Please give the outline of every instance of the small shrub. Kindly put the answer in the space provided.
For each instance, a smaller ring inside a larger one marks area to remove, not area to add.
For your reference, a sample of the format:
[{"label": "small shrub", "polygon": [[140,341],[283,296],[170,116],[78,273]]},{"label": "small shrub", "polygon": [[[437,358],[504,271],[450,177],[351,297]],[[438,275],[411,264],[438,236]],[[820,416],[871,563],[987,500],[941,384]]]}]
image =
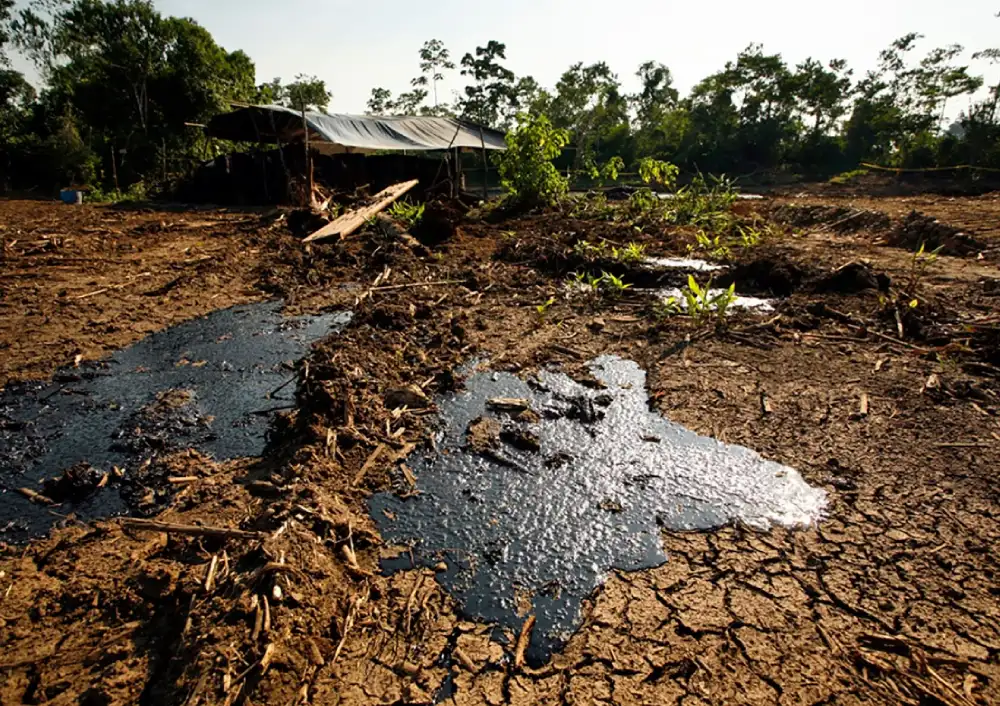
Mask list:
[{"label": "small shrub", "polygon": [[683,313],[690,317],[695,324],[702,325],[714,320],[717,325],[721,325],[725,323],[728,310],[736,299],[735,288],[735,282],[727,289],[711,293],[712,279],[703,287],[695,280],[693,276],[689,275],[686,287],[681,290],[683,305],[673,297],[659,303],[654,309],[654,313],[658,316],[664,316],[675,315]]},{"label": "small shrub", "polygon": [[555,128],[545,115],[532,116],[522,115],[519,119],[519,125],[506,136],[507,150],[496,158],[502,186],[508,200],[522,207],[531,207],[556,204],[567,192],[569,187],[568,180],[560,174],[552,162],[569,142],[569,131]]},{"label": "small shrub", "polygon": [[694,225],[707,228],[714,232],[722,232],[730,229],[735,222],[731,209],[738,198],[733,182],[726,177],[710,177],[710,182],[699,173],[689,184],[677,190],[669,206],[669,220],[678,225]]},{"label": "small shrub", "polygon": [[640,177],[645,184],[658,186],[668,190],[673,189],[676,184],[676,180],[679,173],[679,168],[675,165],[671,163],[646,157],[640,160],[638,169]]},{"label": "small shrub", "polygon": [[604,271],[599,281],[599,285],[603,291],[615,297],[622,295],[628,289],[632,287],[632,284],[626,283],[620,278]]},{"label": "small shrub", "polygon": [[148,189],[145,183],[140,181],[133,184],[124,192],[114,189],[106,191],[98,187],[92,187],[86,192],[85,201],[89,203],[114,204],[136,203],[148,200]]}]

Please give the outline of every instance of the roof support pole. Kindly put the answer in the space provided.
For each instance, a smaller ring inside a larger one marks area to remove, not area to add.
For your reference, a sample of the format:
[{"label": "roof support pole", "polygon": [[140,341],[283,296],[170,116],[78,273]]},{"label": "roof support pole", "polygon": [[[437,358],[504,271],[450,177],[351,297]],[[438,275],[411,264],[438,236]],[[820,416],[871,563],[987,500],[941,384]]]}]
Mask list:
[{"label": "roof support pole", "polygon": [[481,146],[483,165],[483,173],[482,196],[484,202],[488,200],[488,165],[487,152],[485,146],[484,134],[482,125],[479,126],[479,131],[481,142]]},{"label": "roof support pole", "polygon": [[301,111],[302,117],[304,136],[305,164],[306,182],[306,194],[305,192],[303,207],[310,207],[312,203],[314,187],[312,163],[311,160],[309,140],[309,129],[306,115],[305,106]]}]

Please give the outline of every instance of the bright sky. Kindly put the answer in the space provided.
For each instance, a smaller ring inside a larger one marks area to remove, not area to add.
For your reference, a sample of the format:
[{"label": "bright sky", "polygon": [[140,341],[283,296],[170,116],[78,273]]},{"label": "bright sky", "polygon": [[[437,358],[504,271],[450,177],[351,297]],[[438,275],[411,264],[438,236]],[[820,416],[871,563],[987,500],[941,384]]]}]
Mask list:
[{"label": "bright sky", "polygon": [[[957,42],[972,51],[1000,45],[1000,0],[839,0],[835,3],[812,3],[799,0],[502,0],[495,2],[384,0],[155,0],[156,6],[165,14],[191,17],[211,31],[217,42],[229,50],[244,49],[256,63],[258,84],[278,76],[288,81],[301,72],[322,77],[334,95],[329,112],[363,112],[372,87],[387,87],[395,94],[409,89],[409,80],[419,73],[417,52],[427,39],[442,39],[457,65],[462,55],[493,39],[507,43],[507,66],[519,76],[532,74],[542,85],[551,88],[571,63],[606,61],[631,91],[638,85],[633,75],[640,63],[652,59],[669,65],[681,92],[722,66],[750,42],[762,42],[766,51],[780,52],[791,65],[811,56],[823,60],[845,58],[858,76],[876,63],[878,52],[899,36],[914,30],[925,35],[920,50]],[[457,70],[438,86],[443,101],[465,84]],[[976,71],[995,83],[999,70],[979,63]],[[947,112],[954,113],[966,106],[955,104]]]}]

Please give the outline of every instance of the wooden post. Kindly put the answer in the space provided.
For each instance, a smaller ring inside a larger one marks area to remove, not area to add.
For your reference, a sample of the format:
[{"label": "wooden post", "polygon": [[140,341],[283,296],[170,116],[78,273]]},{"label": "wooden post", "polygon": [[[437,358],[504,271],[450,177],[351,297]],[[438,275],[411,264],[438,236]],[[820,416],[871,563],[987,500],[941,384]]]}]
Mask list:
[{"label": "wooden post", "polygon": [[291,199],[291,180],[283,149],[283,146],[275,124],[274,115],[274,111],[268,111],[272,130],[275,136],[280,159],[286,179],[286,198]]},{"label": "wooden post", "polygon": [[112,143],[111,148],[111,162],[114,182],[116,191],[120,190],[117,171],[116,156],[116,152],[115,145],[116,144]]},{"label": "wooden post", "polygon": [[306,193],[303,205],[305,207],[311,206],[313,197],[313,175],[309,143],[309,130],[306,115],[305,107],[302,108],[302,116],[304,135],[305,163],[306,181]]},{"label": "wooden post", "polygon": [[479,130],[481,141],[481,146],[483,165],[483,178],[482,193],[484,202],[488,200],[488,169],[487,152],[485,146],[484,134],[482,126],[480,124]]}]

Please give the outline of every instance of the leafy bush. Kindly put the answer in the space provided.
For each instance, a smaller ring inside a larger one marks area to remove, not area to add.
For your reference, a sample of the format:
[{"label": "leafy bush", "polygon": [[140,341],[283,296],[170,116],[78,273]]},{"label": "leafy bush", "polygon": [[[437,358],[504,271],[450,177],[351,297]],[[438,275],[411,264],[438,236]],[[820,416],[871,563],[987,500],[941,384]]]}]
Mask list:
[{"label": "leafy bush", "polygon": [[670,190],[676,185],[676,180],[679,173],[679,168],[675,165],[671,163],[647,157],[640,160],[638,169],[640,177],[645,184],[651,184]]},{"label": "leafy bush", "polygon": [[731,212],[732,205],[739,199],[732,181],[726,177],[710,177],[711,183],[699,173],[689,184],[677,190],[669,205],[669,220],[678,225],[694,225],[705,227],[714,232],[728,230],[734,223]]},{"label": "leafy bush", "polygon": [[531,207],[555,204],[569,190],[568,180],[560,174],[552,162],[569,142],[569,133],[565,130],[555,128],[545,115],[532,116],[522,115],[516,128],[506,135],[507,150],[496,159],[503,189],[508,201],[523,207]]},{"label": "leafy bush", "polygon": [[148,200],[148,188],[144,182],[137,182],[133,184],[124,192],[118,189],[104,190],[99,187],[93,187],[88,190],[85,197],[86,202],[91,203],[110,203],[114,204],[127,203],[136,203]]}]

